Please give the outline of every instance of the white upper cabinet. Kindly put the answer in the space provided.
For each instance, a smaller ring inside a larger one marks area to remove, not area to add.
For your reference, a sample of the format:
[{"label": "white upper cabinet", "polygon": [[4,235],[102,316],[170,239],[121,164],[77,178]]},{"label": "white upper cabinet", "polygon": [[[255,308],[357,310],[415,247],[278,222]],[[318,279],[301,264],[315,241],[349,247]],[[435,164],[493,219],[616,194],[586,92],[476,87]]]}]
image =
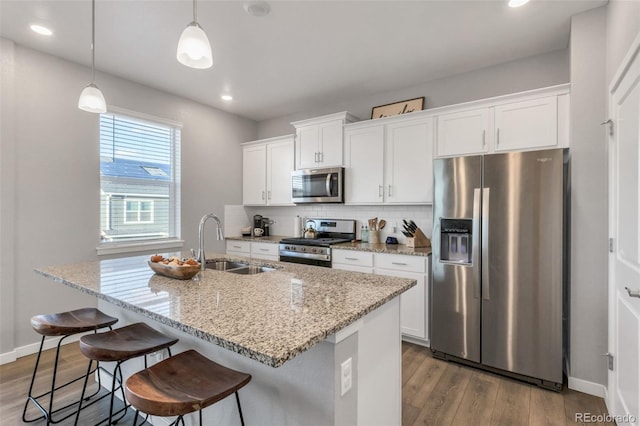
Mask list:
[{"label": "white upper cabinet", "polygon": [[490,136],[489,121],[489,108],[480,108],[476,109],[451,113],[437,116],[437,140],[436,145],[437,155],[441,156],[460,155],[480,153],[484,153],[488,151],[488,145],[487,140]]},{"label": "white upper cabinet", "polygon": [[508,151],[532,150],[569,146],[569,130],[570,98],[568,85],[563,85],[521,93],[440,108],[432,113],[436,116],[436,156],[441,157],[490,153]]},{"label": "white upper cabinet", "polygon": [[282,136],[243,144],[243,205],[293,205],[291,197],[291,173],[294,169],[294,135]]},{"label": "white upper cabinet", "polygon": [[432,203],[433,199],[433,120],[430,116],[414,120],[400,121],[396,123],[390,123],[385,126],[385,175],[386,203],[401,204],[419,204]]},{"label": "white upper cabinet", "polygon": [[345,127],[345,204],[428,204],[432,202],[433,117],[424,117],[410,119],[406,116],[385,118],[383,123],[374,120]]},{"label": "white upper cabinet", "polygon": [[343,125],[358,120],[347,112],[339,113],[290,123],[296,128],[296,139],[295,148],[296,156],[295,161],[296,169],[302,169],[323,167],[338,167],[343,165]]},{"label": "white upper cabinet", "polygon": [[243,147],[243,204],[248,205],[262,205],[266,204],[266,145],[260,145],[256,146]]},{"label": "white upper cabinet", "polygon": [[353,129],[345,128],[345,174],[344,180],[345,190],[345,203],[368,204],[383,203],[384,197],[384,125],[371,125],[365,127]]},{"label": "white upper cabinet", "polygon": [[558,142],[558,131],[557,96],[551,96],[537,99],[500,105],[494,107],[495,121],[495,151],[530,149],[556,146]]}]

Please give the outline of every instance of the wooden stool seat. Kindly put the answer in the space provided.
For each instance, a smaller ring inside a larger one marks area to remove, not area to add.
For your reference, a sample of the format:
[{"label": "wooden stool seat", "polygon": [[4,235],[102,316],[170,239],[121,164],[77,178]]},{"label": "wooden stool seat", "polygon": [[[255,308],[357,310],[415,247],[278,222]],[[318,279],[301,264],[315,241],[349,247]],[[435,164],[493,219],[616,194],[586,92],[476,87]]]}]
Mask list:
[{"label": "wooden stool seat", "polygon": [[44,336],[66,336],[95,330],[108,327],[116,323],[118,319],[105,314],[96,308],[84,308],[61,313],[37,315],[31,318],[31,325],[36,332]]},{"label": "wooden stool seat", "polygon": [[135,323],[130,325],[107,332],[83,336],[80,340],[80,350],[87,358],[97,361],[122,361],[148,354],[168,348],[177,342],[179,339],[170,337],[161,333],[144,323]]},{"label": "wooden stool seat", "polygon": [[189,350],[162,361],[129,377],[126,382],[125,392],[128,400],[132,406],[145,413],[158,416],[180,416],[203,409],[217,402],[234,393],[247,384],[251,379],[251,375],[233,370],[216,363],[203,356],[194,350]]}]

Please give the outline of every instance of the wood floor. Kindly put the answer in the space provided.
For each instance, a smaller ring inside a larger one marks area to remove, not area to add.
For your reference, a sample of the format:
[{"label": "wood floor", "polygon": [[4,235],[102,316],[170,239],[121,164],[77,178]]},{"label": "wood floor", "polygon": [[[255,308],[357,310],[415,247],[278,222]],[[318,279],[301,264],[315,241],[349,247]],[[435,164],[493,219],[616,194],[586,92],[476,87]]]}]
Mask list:
[{"label": "wood floor", "polygon": [[[428,348],[403,342],[403,405],[402,426],[421,425],[533,425],[567,425],[584,424],[576,420],[576,413],[588,413],[595,415],[607,413],[603,399],[564,388],[560,394],[480,370],[433,358]],[[615,424],[613,423],[589,423],[594,424]]]},{"label": "wood floor", "polygon": [[[432,358],[429,349],[403,342],[403,426],[420,425],[566,425],[583,424],[576,421],[575,413],[607,414],[603,399],[565,389],[560,393],[543,390],[533,386],[486,372]],[[21,416],[36,355],[31,355],[0,367],[0,425],[5,426],[22,424]],[[80,354],[76,342],[63,347],[61,354],[60,379],[82,375],[86,368],[85,358]],[[82,412],[81,425],[94,423],[108,412],[108,401],[103,401]],[[51,374],[54,354],[51,349],[42,356],[45,374]],[[59,391],[62,398],[76,395],[79,384]],[[131,412],[119,424],[132,424],[133,416]],[[46,384],[41,381],[36,383],[39,392],[46,390]],[[37,417],[38,412],[31,407],[27,413]],[[74,423],[71,419],[60,424],[67,425]],[[31,424],[43,425],[45,421],[41,420]]]}]

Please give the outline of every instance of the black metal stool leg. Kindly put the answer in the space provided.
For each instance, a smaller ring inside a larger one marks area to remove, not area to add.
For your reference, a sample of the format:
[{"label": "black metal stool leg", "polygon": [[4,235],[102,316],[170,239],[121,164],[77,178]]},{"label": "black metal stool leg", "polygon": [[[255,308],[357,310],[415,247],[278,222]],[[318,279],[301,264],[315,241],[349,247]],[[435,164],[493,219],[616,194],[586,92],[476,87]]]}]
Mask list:
[{"label": "black metal stool leg", "polygon": [[238,393],[236,390],[235,395],[237,404],[239,412],[240,419],[241,421],[241,425],[244,426],[244,421],[241,406]]},{"label": "black metal stool leg", "polygon": [[28,397],[25,404],[22,417],[22,421],[26,423],[31,422],[45,418],[48,420],[48,416],[47,413],[43,411],[43,416],[30,420],[26,420],[26,412],[30,401],[34,403],[38,409],[42,410],[42,409],[33,396],[33,388],[39,365],[42,353],[42,351],[45,339],[45,336],[42,337],[34,369],[28,393]]},{"label": "black metal stool leg", "polygon": [[80,413],[82,409],[82,402],[83,402],[87,384],[88,383],[88,379],[91,371],[91,367],[93,362],[94,361],[90,360],[88,365],[87,374],[85,375],[85,379],[81,395],[79,402],[78,408],[76,413],[76,417],[74,422],[74,426],[77,426],[78,424]]}]

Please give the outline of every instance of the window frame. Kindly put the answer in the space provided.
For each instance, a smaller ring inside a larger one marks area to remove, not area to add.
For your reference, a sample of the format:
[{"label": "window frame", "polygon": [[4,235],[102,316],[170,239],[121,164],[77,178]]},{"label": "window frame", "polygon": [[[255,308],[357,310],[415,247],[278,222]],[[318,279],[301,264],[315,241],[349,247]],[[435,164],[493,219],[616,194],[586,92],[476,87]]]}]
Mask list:
[{"label": "window frame", "polygon": [[[169,200],[173,200],[169,205],[169,237],[165,238],[142,239],[125,241],[102,241],[100,235],[102,226],[99,226],[98,244],[96,250],[98,256],[143,251],[181,249],[185,243],[181,238],[181,141],[182,123],[167,119],[118,107],[108,106],[106,114],[150,123],[150,124],[170,127],[172,140],[170,155],[172,160],[171,177],[170,182],[163,182],[163,186],[168,184],[169,190]],[[100,147],[100,120],[98,120],[97,139]],[[99,191],[102,193],[102,177],[100,177]],[[128,178],[117,178],[120,182],[126,182]],[[102,208],[99,204],[99,217],[103,214]],[[98,171],[100,170],[100,157],[98,157]],[[102,194],[99,202],[102,203]],[[145,197],[136,196],[136,199]],[[125,196],[125,204],[127,199]]]}]

